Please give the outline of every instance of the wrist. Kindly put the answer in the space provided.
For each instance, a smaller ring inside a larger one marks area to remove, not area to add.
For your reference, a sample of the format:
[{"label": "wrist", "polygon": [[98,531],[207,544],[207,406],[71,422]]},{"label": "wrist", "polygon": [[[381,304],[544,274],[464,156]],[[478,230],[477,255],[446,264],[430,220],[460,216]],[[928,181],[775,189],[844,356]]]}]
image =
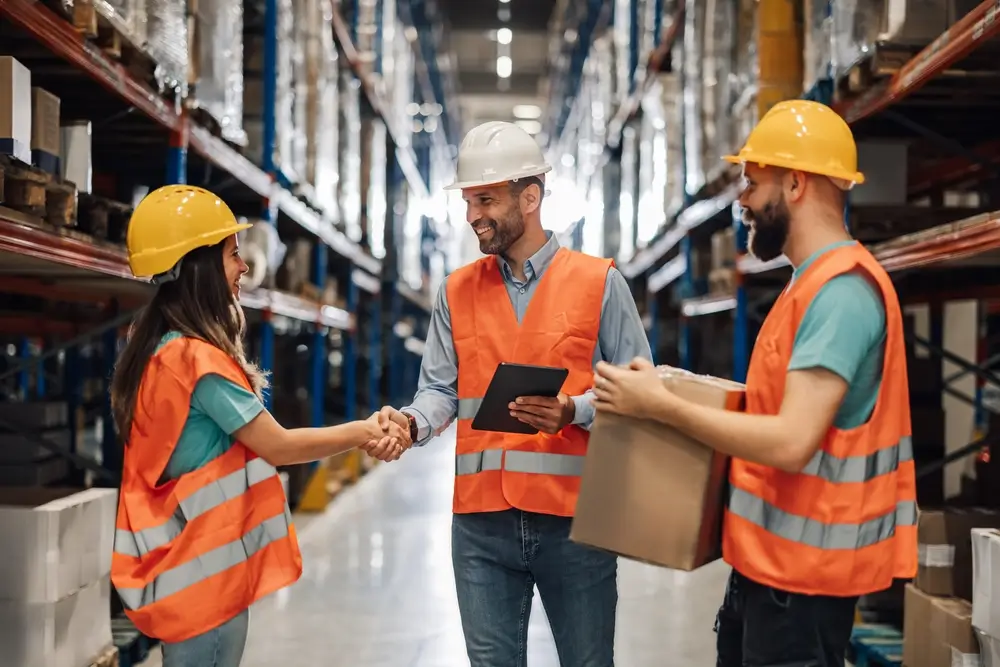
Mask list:
[{"label": "wrist", "polygon": [[416,442],[417,440],[418,429],[416,420],[414,416],[407,412],[400,411],[399,413],[405,420],[407,424],[403,427],[408,433],[411,443]]}]

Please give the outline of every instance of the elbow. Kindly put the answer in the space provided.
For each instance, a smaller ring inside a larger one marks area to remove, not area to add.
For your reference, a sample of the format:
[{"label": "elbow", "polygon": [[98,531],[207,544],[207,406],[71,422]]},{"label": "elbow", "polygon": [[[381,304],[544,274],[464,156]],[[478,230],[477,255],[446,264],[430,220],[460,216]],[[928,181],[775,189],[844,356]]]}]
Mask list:
[{"label": "elbow", "polygon": [[815,453],[820,448],[821,442],[814,443],[810,442],[804,443],[801,441],[785,444],[776,454],[775,460],[773,465],[784,472],[792,474],[799,474],[803,472],[812,459]]}]

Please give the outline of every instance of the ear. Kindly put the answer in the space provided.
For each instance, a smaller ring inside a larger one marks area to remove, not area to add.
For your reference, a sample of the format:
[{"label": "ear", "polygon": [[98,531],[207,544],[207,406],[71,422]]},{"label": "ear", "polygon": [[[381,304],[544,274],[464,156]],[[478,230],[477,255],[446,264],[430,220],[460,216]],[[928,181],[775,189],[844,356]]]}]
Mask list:
[{"label": "ear", "polygon": [[784,185],[784,189],[786,200],[793,202],[799,201],[803,196],[808,185],[808,175],[804,172],[796,170],[791,170],[785,174]]},{"label": "ear", "polygon": [[533,184],[524,189],[520,196],[520,205],[522,209],[522,213],[534,213],[540,206],[542,192],[537,184]]}]

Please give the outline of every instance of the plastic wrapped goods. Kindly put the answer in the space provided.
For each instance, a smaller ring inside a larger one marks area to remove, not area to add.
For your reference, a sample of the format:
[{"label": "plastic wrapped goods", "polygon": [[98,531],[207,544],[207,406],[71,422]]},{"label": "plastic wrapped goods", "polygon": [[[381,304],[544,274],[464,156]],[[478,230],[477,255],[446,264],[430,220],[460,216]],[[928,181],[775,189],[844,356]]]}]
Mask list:
[{"label": "plastic wrapped goods", "polygon": [[707,73],[703,63],[704,47],[705,3],[695,3],[693,7],[689,7],[685,13],[685,26],[683,42],[683,66],[684,144],[685,166],[685,191],[690,195],[695,196],[706,183],[706,170],[704,160],[704,138],[702,128],[705,86],[703,82],[703,75]]},{"label": "plastic wrapped goods", "polygon": [[243,73],[243,8],[241,0],[199,0],[194,6],[193,22],[194,26],[191,80],[195,86],[194,102],[197,107],[205,110],[220,127],[223,139],[241,145],[246,145],[247,137],[243,127],[244,80]]},{"label": "plastic wrapped goods", "polygon": [[188,35],[187,4],[185,0],[145,0],[146,4],[147,38],[145,49],[156,65],[154,75],[159,86],[165,90],[177,90],[182,97],[187,95],[189,52],[188,48],[189,42]]}]

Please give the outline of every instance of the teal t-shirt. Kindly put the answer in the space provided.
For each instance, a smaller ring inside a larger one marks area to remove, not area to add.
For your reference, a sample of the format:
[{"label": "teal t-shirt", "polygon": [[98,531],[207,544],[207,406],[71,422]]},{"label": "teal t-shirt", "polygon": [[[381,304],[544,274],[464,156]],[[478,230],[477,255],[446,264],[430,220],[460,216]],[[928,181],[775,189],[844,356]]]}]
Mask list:
[{"label": "teal t-shirt", "polygon": [[[880,291],[863,272],[853,272],[835,277],[820,289],[808,307],[796,333],[789,371],[822,368],[837,374],[849,384],[848,391],[834,421],[835,427],[842,429],[855,428],[867,422],[874,408],[880,388],[886,336],[885,308]],[[794,270],[792,281],[824,253],[856,241],[844,241],[821,248]]]},{"label": "teal t-shirt", "polygon": [[[181,475],[196,470],[226,452],[233,442],[232,434],[255,418],[264,408],[259,399],[250,391],[218,375],[211,374],[203,377],[198,382],[192,395],[189,415],[177,444],[163,474],[163,479],[175,479]],[[176,332],[170,332],[161,339],[158,349],[170,341],[182,336]]]}]

